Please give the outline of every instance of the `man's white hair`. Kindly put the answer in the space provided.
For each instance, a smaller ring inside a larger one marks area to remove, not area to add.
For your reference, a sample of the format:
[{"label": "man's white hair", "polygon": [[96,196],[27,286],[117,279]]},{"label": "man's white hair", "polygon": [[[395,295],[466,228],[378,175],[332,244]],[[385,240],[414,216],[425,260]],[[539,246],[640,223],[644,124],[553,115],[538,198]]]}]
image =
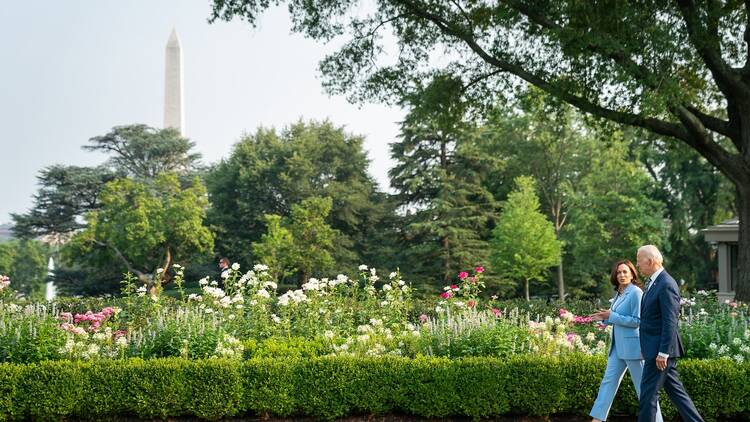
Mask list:
[{"label": "man's white hair", "polygon": [[644,245],[639,248],[637,253],[642,254],[645,258],[653,260],[659,264],[663,264],[663,258],[661,253],[656,246],[652,245]]}]

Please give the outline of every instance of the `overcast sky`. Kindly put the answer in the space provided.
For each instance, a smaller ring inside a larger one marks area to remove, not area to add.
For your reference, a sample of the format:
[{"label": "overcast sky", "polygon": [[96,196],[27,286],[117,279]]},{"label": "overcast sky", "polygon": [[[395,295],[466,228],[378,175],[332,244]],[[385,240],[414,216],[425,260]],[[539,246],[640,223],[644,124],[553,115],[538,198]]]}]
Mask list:
[{"label": "overcast sky", "polygon": [[240,21],[207,24],[211,3],[207,0],[130,0],[126,2],[110,0],[50,0],[41,2],[4,2],[0,16],[0,124],[2,131],[0,138],[0,223],[10,222],[10,212],[23,213],[31,206],[39,169],[52,164],[95,165],[103,161],[103,156],[80,150],[89,138],[106,133],[112,126],[139,123],[159,127],[163,126],[164,50],[170,32],[175,26],[181,40],[184,66],[185,112],[185,135],[194,141],[206,162],[214,162],[228,155],[232,146],[244,132],[252,132],[259,126],[280,128],[299,119],[328,119],[352,133],[366,136],[365,146],[371,160],[370,172],[383,187],[387,188],[388,144],[395,139],[403,111],[375,104],[360,107],[347,103],[344,97],[329,97],[323,93],[316,64],[331,49],[290,33],[288,16],[284,8],[265,13],[257,30]]}]

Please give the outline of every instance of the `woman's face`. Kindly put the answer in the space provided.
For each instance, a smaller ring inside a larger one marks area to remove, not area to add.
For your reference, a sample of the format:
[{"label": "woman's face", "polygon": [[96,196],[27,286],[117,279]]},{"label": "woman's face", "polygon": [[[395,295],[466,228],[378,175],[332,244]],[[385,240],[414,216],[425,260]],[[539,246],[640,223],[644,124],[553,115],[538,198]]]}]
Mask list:
[{"label": "woman's face", "polygon": [[624,264],[620,264],[617,269],[616,274],[617,280],[620,285],[624,285],[628,284],[632,282],[633,278],[632,274],[628,266]]}]

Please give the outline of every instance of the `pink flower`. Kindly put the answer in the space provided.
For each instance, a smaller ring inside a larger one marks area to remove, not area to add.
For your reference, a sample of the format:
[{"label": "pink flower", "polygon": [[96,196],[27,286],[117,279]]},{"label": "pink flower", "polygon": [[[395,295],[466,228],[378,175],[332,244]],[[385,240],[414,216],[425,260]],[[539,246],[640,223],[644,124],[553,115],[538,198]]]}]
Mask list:
[{"label": "pink flower", "polygon": [[492,310],[493,314],[497,317],[500,317],[502,312],[497,308],[492,308]]},{"label": "pink flower", "polygon": [[597,322],[596,327],[598,330],[602,330],[606,329],[607,326],[606,325],[601,323],[598,323]]},{"label": "pink flower", "polygon": [[484,272],[485,271],[483,266],[478,266],[475,268],[475,272],[480,274]]},{"label": "pink flower", "polygon": [[574,316],[573,321],[576,324],[588,324],[594,322],[593,318],[591,317]]},{"label": "pink flower", "polygon": [[474,308],[476,306],[477,302],[474,300],[468,300],[467,302],[467,306],[470,308]]},{"label": "pink flower", "polygon": [[464,271],[460,273],[459,272],[458,278],[462,280],[463,280],[468,277],[468,273]]},{"label": "pink flower", "polygon": [[419,317],[420,322],[424,324],[424,323],[428,322],[429,318],[426,314],[421,314]]},{"label": "pink flower", "polygon": [[450,285],[450,287],[453,291],[454,290],[458,289],[458,286],[455,284],[451,284],[453,285]]},{"label": "pink flower", "polygon": [[453,296],[451,291],[447,291],[440,294],[440,297],[444,299],[448,299]]}]

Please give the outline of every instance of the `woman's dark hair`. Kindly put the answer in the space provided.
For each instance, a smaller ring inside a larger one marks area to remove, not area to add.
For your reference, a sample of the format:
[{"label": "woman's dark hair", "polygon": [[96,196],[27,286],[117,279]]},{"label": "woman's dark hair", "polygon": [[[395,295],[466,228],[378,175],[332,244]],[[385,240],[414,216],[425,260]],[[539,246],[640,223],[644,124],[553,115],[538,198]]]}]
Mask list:
[{"label": "woman's dark hair", "polygon": [[610,277],[610,281],[616,291],[618,290],[619,284],[617,277],[617,270],[620,265],[626,265],[629,269],[633,278],[632,283],[639,287],[639,288],[643,289],[643,286],[637,274],[635,267],[631,261],[625,259],[616,262],[613,266]]}]

